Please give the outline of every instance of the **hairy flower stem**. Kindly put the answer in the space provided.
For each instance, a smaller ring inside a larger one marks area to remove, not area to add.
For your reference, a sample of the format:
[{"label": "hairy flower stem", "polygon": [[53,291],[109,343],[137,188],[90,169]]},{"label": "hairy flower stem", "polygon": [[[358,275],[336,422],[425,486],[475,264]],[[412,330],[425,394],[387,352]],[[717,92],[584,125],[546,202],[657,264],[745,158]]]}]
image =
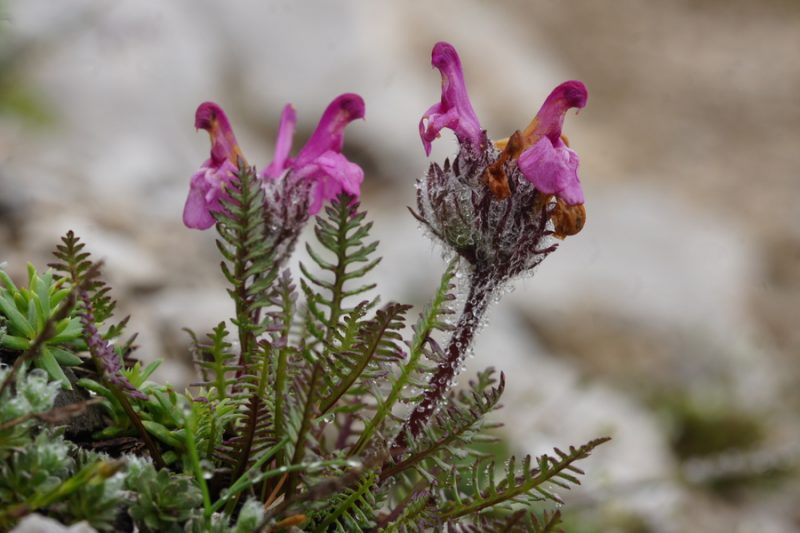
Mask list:
[{"label": "hairy flower stem", "polygon": [[439,365],[429,381],[430,386],[424,394],[422,399],[413,411],[395,440],[394,448],[406,448],[408,436],[416,437],[422,428],[434,413],[435,409],[450,389],[457,373],[473,340],[497,283],[497,277],[490,273],[477,270],[470,277],[470,288],[461,314],[453,331],[445,351],[445,358]]}]

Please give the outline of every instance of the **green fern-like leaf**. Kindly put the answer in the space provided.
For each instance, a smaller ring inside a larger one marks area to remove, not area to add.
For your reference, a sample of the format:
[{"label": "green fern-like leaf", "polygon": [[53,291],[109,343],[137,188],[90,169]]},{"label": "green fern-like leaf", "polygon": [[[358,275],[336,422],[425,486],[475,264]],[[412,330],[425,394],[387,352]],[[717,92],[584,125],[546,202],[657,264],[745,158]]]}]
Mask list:
[{"label": "green fern-like leaf", "polygon": [[520,509],[514,512],[498,515],[488,514],[478,515],[471,521],[464,521],[448,522],[449,530],[460,533],[481,533],[485,532],[522,533],[563,533],[563,530],[558,526],[562,523],[560,511],[545,511],[538,515],[530,509]]},{"label": "green fern-like leaf", "polygon": [[276,441],[272,424],[272,406],[268,404],[270,398],[266,391],[270,378],[270,363],[272,359],[273,351],[271,345],[265,341],[260,341],[256,358],[260,365],[254,369],[256,374],[248,373],[241,377],[242,391],[238,398],[244,399],[242,414],[238,421],[240,426],[234,428],[235,436],[223,445],[233,451],[232,457],[236,458],[233,470],[233,478],[239,478],[252,464],[258,460],[262,452],[274,445]]},{"label": "green fern-like leaf", "polygon": [[206,342],[201,342],[191,330],[186,330],[192,340],[192,348],[195,362],[201,374],[203,381],[197,385],[206,386],[213,386],[216,392],[215,397],[220,400],[226,399],[228,392],[235,383],[234,372],[242,368],[235,364],[236,355],[231,351],[232,343],[228,341],[229,332],[224,321],[220,322],[207,337]]},{"label": "green fern-like leaf", "polygon": [[350,451],[351,455],[360,454],[367,446],[374,435],[382,430],[398,401],[413,401],[411,390],[422,391],[428,386],[426,376],[433,366],[426,362],[433,358],[431,347],[436,345],[431,336],[436,330],[443,331],[450,327],[445,321],[445,317],[453,312],[448,305],[454,298],[452,292],[454,288],[453,281],[459,260],[453,259],[443,275],[439,286],[430,305],[421,315],[414,328],[414,335],[410,343],[408,356],[401,368],[400,374],[393,380],[389,393],[378,403],[375,414],[367,423],[359,439]]},{"label": "green fern-like leaf", "polygon": [[375,375],[366,371],[370,365],[378,366],[382,363],[392,363],[403,357],[404,351],[400,345],[402,338],[399,331],[404,327],[404,314],[411,306],[392,303],[377,311],[374,318],[361,325],[355,339],[344,349],[337,350],[330,355],[324,376],[325,393],[321,395],[319,412],[323,415],[328,412],[345,393],[359,380],[374,379]]},{"label": "green fern-like leaf", "polygon": [[[564,502],[553,492],[551,486],[555,486],[567,489],[581,483],[576,476],[584,474],[574,463],[589,456],[592,450],[610,439],[600,438],[576,448],[571,446],[568,453],[555,448],[555,455],[544,454],[536,459],[534,467],[532,456],[525,456],[518,467],[516,459],[513,455],[505,467],[505,474],[502,480],[496,482],[494,461],[479,459],[468,469],[452,468],[446,482],[448,488],[441,490],[438,496],[442,503],[437,516],[442,521],[453,520],[489,509],[504,511],[514,511],[513,504],[520,504],[528,505],[533,502],[547,500],[560,504]],[[469,487],[468,492],[463,487]]]},{"label": "green fern-like leaf", "polygon": [[264,194],[254,168],[241,168],[226,190],[228,197],[222,201],[224,209],[215,214],[219,238],[216,242],[218,249],[224,260],[221,264],[222,273],[231,286],[228,292],[234,301],[236,310],[235,324],[239,332],[240,351],[239,365],[250,365],[248,357],[254,353],[258,335],[264,332],[266,328],[261,315],[262,309],[268,306],[270,290],[278,274],[279,266],[275,263],[269,238],[264,225]]},{"label": "green fern-like leaf", "polygon": [[267,390],[272,381],[271,359],[273,354],[271,343],[261,337],[270,327],[268,309],[272,304],[272,297],[280,266],[275,259],[275,236],[268,232],[265,223],[264,193],[254,168],[240,168],[226,190],[227,197],[222,200],[223,210],[215,214],[218,234],[217,246],[224,260],[221,264],[222,273],[231,286],[228,292],[235,303],[236,315],[233,320],[238,332],[240,352],[235,366],[226,361],[224,367],[236,366],[233,385],[226,382],[228,389],[225,393],[238,407],[238,417],[233,429],[234,437],[227,440],[218,450],[219,456],[231,463],[233,478],[238,478],[256,461],[260,453],[275,442],[272,424],[272,407],[268,405]]},{"label": "green fern-like leaf", "polygon": [[394,506],[391,513],[386,514],[380,517],[377,524],[376,531],[383,533],[404,533],[421,531],[425,529],[425,524],[429,522],[428,515],[430,511],[431,495],[429,488],[426,487],[420,490],[411,490],[403,501]]},{"label": "green fern-like leaf", "polygon": [[[110,295],[111,288],[100,276],[100,263],[93,261],[89,252],[85,250],[85,244],[71,230],[61,238],[61,242],[53,253],[57,261],[48,265],[66,279],[68,285],[75,289],[79,288],[88,294],[95,324],[105,340],[111,340],[119,337],[123,334],[130,317],[126,316],[118,322],[105,325],[107,321],[112,318],[117,302]],[[132,366],[137,361],[131,357],[135,335],[120,345],[119,352],[126,367]]]},{"label": "green fern-like leaf", "polygon": [[330,532],[345,533],[355,531],[364,531],[374,524],[374,509],[379,506],[376,500],[376,494],[374,490],[377,482],[377,474],[372,471],[362,476],[358,483],[340,492],[331,498],[326,506],[320,511],[314,514],[309,525],[306,529],[312,532]]},{"label": "green fern-like leaf", "polygon": [[[365,243],[372,226],[372,222],[365,222],[366,213],[358,211],[358,207],[349,196],[343,194],[325,208],[325,215],[316,218],[315,235],[322,248],[319,252],[309,245],[307,249],[310,256],[323,273],[313,275],[309,268],[301,263],[300,267],[304,277],[301,281],[301,288],[306,297],[305,330],[299,351],[312,368],[291,382],[297,387],[291,395],[294,399],[289,418],[298,422],[291,463],[296,464],[302,461],[308,448],[307,444],[319,411],[320,385],[326,370],[324,352],[336,349],[336,342],[346,338],[354,338],[351,332],[358,331],[358,321],[346,320],[365,309],[364,304],[353,306],[347,301],[374,288],[374,284],[365,284],[359,281],[379,263],[380,259],[372,257],[378,242]],[[293,493],[297,485],[298,477],[292,474],[287,483],[287,493]],[[332,259],[324,258],[326,252]],[[366,307],[374,305],[374,299]]]},{"label": "green fern-like leaf", "polygon": [[[379,242],[365,242],[372,227],[372,222],[365,222],[366,212],[358,211],[358,205],[351,205],[351,197],[342,195],[325,208],[325,216],[317,216],[314,234],[323,249],[318,251],[308,243],[306,249],[313,262],[318,266],[322,273],[315,274],[301,261],[300,268],[304,278],[301,283],[309,314],[319,325],[309,332],[323,345],[330,344],[341,325],[340,320],[355,309],[346,305],[346,300],[360,295],[374,288],[375,284],[353,284],[369,273],[381,260],[373,257]],[[325,253],[332,256],[330,260],[325,258]]]},{"label": "green fern-like leaf", "polygon": [[237,405],[229,398],[215,399],[216,392],[213,388],[211,394],[201,389],[195,397],[190,399],[194,404],[196,425],[194,437],[198,451],[201,457],[207,460],[218,458],[219,451],[222,447],[222,440],[227,428],[232,427],[236,420],[242,417],[237,411]]},{"label": "green fern-like leaf", "polygon": [[[273,426],[276,439],[281,438],[284,434],[286,410],[286,397],[288,380],[292,379],[292,372],[289,359],[295,352],[289,344],[296,308],[297,292],[290,273],[287,269],[278,279],[271,299],[272,307],[270,317],[274,350],[276,357],[274,374],[273,399]],[[283,464],[283,449],[278,455],[278,463]]]}]

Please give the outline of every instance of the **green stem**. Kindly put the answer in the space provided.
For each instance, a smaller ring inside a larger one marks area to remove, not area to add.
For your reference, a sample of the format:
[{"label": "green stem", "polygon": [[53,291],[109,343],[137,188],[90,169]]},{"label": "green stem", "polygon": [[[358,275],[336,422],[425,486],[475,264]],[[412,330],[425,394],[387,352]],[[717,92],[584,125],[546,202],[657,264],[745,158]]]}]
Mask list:
[{"label": "green stem", "polygon": [[[276,439],[282,438],[284,430],[284,405],[287,382],[287,362],[289,351],[285,343],[278,351],[278,357],[275,375],[274,394],[274,417],[273,426]],[[291,296],[290,290],[286,284],[282,312],[283,325],[281,332],[281,338],[287,342],[290,335],[294,308]],[[282,465],[285,461],[282,450],[277,457],[277,464]]]},{"label": "green stem", "polygon": [[[281,348],[278,353],[278,358],[276,371],[274,405],[275,405],[274,420],[274,431],[277,438],[281,438],[284,430],[284,399],[286,391],[287,375],[287,360],[288,352],[286,348]],[[282,463],[282,454],[279,454],[279,463]]]},{"label": "green stem", "polygon": [[209,492],[204,473],[201,466],[197,449],[195,437],[196,428],[196,406],[192,404],[190,413],[185,422],[186,448],[193,470],[197,482],[200,487],[203,499],[204,509],[206,517],[210,516],[211,512],[211,505]]},{"label": "green stem", "polygon": [[[318,360],[314,365],[308,391],[308,396],[305,404],[301,426],[299,430],[294,452],[291,462],[292,466],[300,463],[304,457],[307,434],[310,428],[313,417],[314,403],[316,395],[317,383],[321,374],[321,365]],[[292,472],[289,476],[285,493],[288,496],[294,493],[297,487],[298,479],[296,472]]]},{"label": "green stem", "polygon": [[250,454],[255,436],[258,419],[260,410],[263,403],[262,399],[265,391],[269,373],[269,366],[271,351],[267,350],[261,350],[262,363],[257,390],[250,396],[248,404],[248,410],[247,425],[244,430],[244,436],[238,457],[238,462],[232,477],[237,478],[243,474],[250,459]]},{"label": "green stem", "polygon": [[161,469],[167,467],[156,444],[143,424],[140,418],[131,405],[124,393],[115,385],[104,379],[105,384],[109,389],[120,404],[130,420],[136,428],[145,444],[157,469]]},{"label": "green stem", "polygon": [[283,467],[260,474],[251,478],[250,473],[258,470],[289,442],[289,437],[285,437],[269,449],[245,472],[230,486],[227,493],[216,501],[211,507],[208,516],[216,512],[224,506],[230,501],[239,495],[242,491],[264,479],[285,473],[291,467]]}]

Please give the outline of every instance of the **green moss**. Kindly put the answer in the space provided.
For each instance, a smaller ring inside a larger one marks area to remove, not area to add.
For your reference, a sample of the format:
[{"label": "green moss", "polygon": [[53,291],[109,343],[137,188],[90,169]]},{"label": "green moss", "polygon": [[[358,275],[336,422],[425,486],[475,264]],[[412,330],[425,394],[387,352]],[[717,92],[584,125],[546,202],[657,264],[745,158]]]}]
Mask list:
[{"label": "green moss", "polygon": [[740,410],[726,409],[722,407],[707,407],[688,400],[673,403],[670,414],[672,421],[671,447],[679,459],[683,459],[711,456],[730,451],[743,451],[755,449],[764,440],[765,430],[763,422],[757,414]]}]

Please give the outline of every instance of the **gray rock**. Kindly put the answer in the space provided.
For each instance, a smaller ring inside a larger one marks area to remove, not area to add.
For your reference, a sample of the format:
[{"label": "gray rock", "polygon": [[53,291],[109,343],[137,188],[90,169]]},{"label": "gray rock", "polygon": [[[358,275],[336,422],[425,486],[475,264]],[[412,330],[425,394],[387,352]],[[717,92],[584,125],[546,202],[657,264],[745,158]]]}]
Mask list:
[{"label": "gray rock", "polygon": [[25,517],[10,533],[98,533],[95,529],[89,526],[87,522],[80,522],[69,527],[65,526],[57,521],[47,517],[37,514],[32,514]]}]

